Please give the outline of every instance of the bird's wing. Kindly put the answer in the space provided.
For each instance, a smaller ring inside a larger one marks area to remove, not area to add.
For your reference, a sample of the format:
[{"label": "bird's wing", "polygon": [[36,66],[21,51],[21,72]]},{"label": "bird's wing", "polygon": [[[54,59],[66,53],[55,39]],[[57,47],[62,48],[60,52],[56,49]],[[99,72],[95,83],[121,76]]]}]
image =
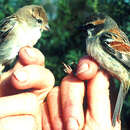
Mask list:
[{"label": "bird's wing", "polygon": [[130,44],[128,39],[126,35],[120,30],[114,29],[116,30],[112,30],[108,32],[103,33],[101,37],[100,36],[101,42],[101,44],[104,50],[114,57],[128,68],[130,68]]},{"label": "bird's wing", "polygon": [[0,21],[0,48],[5,45],[3,45],[4,43],[4,41],[9,33],[13,30],[17,22],[16,18],[17,20],[16,16],[11,16],[7,17]]}]

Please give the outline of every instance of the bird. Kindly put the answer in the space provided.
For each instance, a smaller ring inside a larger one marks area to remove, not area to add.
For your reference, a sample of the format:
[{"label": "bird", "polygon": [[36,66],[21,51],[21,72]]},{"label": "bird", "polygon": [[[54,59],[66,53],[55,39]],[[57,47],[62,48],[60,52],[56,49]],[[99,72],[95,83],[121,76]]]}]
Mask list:
[{"label": "bird", "polygon": [[88,16],[85,21],[80,27],[84,34],[85,32],[86,40],[86,50],[87,54],[91,57],[104,69],[108,72],[114,77],[118,79],[120,82],[120,86],[116,102],[114,110],[112,117],[112,126],[114,127],[116,124],[116,119],[117,121],[120,117],[120,115],[122,108],[124,99],[127,93],[130,86],[130,44],[128,38],[125,33],[121,30],[117,23],[109,16],[108,15],[99,13],[100,14],[96,14]]},{"label": "bird", "polygon": [[48,19],[47,15],[44,9],[41,5],[27,5],[19,9],[13,14],[10,16],[3,18],[0,22],[0,72],[2,73],[6,65],[10,65],[16,58],[20,49],[25,46],[34,46],[40,38],[43,31],[47,31],[51,28],[49,28]]}]

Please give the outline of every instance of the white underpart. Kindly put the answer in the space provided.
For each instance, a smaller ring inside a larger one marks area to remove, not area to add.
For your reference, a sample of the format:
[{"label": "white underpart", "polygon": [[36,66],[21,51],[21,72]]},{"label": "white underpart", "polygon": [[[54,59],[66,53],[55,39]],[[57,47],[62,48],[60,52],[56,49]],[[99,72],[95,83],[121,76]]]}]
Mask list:
[{"label": "white underpart", "polygon": [[18,28],[13,30],[14,32],[15,30],[15,35],[17,35],[17,38],[15,39],[16,40],[11,42],[16,42],[15,47],[12,48],[12,52],[9,58],[9,59],[14,58],[19,51],[20,49],[21,48],[25,46],[34,46],[38,40],[41,36],[41,32],[39,27],[31,28],[27,25],[26,24],[22,24],[21,26],[20,24]]}]

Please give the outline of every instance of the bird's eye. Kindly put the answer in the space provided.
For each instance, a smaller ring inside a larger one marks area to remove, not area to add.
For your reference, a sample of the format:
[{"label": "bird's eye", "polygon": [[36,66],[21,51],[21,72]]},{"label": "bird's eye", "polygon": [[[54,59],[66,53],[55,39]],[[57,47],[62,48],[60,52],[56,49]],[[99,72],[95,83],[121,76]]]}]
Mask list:
[{"label": "bird's eye", "polygon": [[42,22],[42,20],[41,19],[37,19],[37,22],[41,24]]},{"label": "bird's eye", "polygon": [[88,25],[84,25],[85,29],[91,29],[95,28],[95,25],[91,24],[86,24]]},{"label": "bird's eye", "polygon": [[86,32],[91,29],[94,29],[95,27],[95,25],[91,24],[83,24],[85,25],[81,25],[79,28],[80,31]]}]

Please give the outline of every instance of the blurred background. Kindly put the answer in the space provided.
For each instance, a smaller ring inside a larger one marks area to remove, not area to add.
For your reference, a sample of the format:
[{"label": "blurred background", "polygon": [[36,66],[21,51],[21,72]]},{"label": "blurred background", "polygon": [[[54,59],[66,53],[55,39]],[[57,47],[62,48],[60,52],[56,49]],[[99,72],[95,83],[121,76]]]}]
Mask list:
[{"label": "blurred background", "polygon": [[[85,51],[85,36],[80,33],[79,32],[78,28],[84,21],[87,15],[89,15],[92,13],[96,13],[101,12],[106,13],[106,14],[111,16],[118,24],[123,31],[127,34],[128,38],[130,38],[130,0],[23,0],[0,0],[0,20],[5,17],[10,15],[16,11],[19,8],[25,5],[32,4],[38,4],[43,5],[47,12],[49,19],[49,24],[51,28],[51,32],[44,32],[41,39],[40,39],[35,47],[40,49],[45,56],[46,58],[46,67],[50,69],[54,74],[56,79],[56,85],[59,85],[62,78],[66,75],[63,70],[64,70],[63,62],[70,65],[73,63],[71,62],[77,63],[80,58],[86,54]],[[122,120],[122,130],[130,130],[130,90],[129,93],[126,98],[121,116]],[[119,86],[119,81],[118,83],[115,79],[116,86]]]}]

